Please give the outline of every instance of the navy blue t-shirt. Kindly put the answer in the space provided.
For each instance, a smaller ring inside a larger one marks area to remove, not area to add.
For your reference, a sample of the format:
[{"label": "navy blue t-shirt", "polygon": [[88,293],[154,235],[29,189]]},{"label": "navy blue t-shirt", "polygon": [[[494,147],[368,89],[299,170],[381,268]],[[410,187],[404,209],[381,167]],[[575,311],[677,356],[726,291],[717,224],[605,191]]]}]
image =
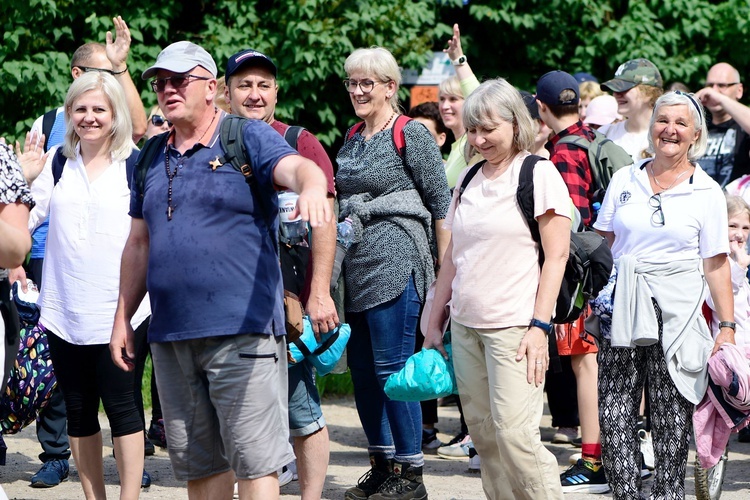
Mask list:
[{"label": "navy blue t-shirt", "polygon": [[147,283],[152,311],[148,340],[153,343],[249,333],[284,335],[283,290],[279,261],[267,225],[270,221],[275,235],[278,227],[278,201],[272,178],[273,169],[283,157],[296,153],[275,130],[263,121],[250,120],[243,129],[243,136],[258,188],[266,203],[262,206],[254,198],[244,176],[228,163],[212,171],[209,162],[223,155],[218,126],[208,146],[197,144],[183,155],[171,146],[167,147],[171,171],[179,170],[173,180],[172,205],[174,209],[171,221],[167,216],[168,186],[164,154],[158,154],[145,176],[142,200],[136,181],[132,187],[130,216],[146,220],[150,239]]}]

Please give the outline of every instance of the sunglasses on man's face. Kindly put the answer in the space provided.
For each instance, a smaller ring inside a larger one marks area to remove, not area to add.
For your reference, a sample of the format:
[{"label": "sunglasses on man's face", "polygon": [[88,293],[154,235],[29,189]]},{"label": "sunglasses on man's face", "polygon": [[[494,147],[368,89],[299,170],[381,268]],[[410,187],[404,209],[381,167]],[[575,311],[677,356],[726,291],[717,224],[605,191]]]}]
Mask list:
[{"label": "sunglasses on man's face", "polygon": [[163,116],[159,115],[153,115],[151,118],[151,123],[155,126],[160,127],[164,125],[166,123],[168,127],[169,125],[171,128],[171,122],[165,119]]}]

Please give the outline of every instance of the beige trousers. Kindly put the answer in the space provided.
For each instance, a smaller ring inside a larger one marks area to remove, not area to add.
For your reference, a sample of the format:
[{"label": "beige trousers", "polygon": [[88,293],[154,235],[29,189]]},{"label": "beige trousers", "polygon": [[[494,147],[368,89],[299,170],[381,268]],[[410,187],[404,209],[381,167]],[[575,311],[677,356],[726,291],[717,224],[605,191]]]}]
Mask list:
[{"label": "beige trousers", "polygon": [[488,499],[559,499],[563,498],[556,457],[542,445],[539,427],[543,410],[543,385],[536,387],[526,381],[526,359],[515,362],[516,351],[528,327],[515,327],[500,329],[472,329],[453,321],[451,325],[455,373],[466,422],[481,461],[482,486]]}]

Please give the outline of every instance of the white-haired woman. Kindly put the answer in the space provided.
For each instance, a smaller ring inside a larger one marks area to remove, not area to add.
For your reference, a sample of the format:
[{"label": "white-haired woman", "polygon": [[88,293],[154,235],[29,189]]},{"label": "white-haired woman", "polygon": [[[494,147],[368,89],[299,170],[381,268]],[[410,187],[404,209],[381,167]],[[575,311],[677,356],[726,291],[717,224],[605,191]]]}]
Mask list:
[{"label": "white-haired woman", "polygon": [[[651,489],[651,498],[684,498],[684,481],[694,406],[703,398],[707,385],[707,359],[721,343],[734,342],[733,299],[730,278],[727,212],[723,190],[693,161],[702,155],[706,147],[707,131],[702,106],[690,95],[672,91],[656,101],[649,129],[649,150],[655,157],[640,161],[630,168],[619,171],[613,176],[594,227],[608,239],[616,262],[616,273],[595,302],[594,311],[601,319],[601,337],[599,359],[599,408],[604,462],[607,466],[607,477],[616,499],[639,498],[641,483],[639,451],[635,426],[645,378],[649,378],[652,434],[656,463],[656,476]],[[707,283],[721,328],[714,342],[701,312],[704,290]]]},{"label": "white-haired woman", "polygon": [[[40,322],[46,330],[57,380],[65,398],[71,449],[86,499],[106,498],[102,457],[102,433],[97,419],[100,399],[110,421],[121,488],[120,499],[138,499],[143,474],[144,454],[143,426],[134,398],[133,372],[124,372],[114,365],[109,350],[109,342],[119,289],[120,259],[130,227],[129,209],[130,193],[126,161],[135,152],[132,140],[132,126],[124,92],[115,78],[103,72],[90,72],[80,76],[70,87],[65,101],[66,133],[61,155],[57,149],[51,151],[43,170],[32,186],[32,194],[38,203],[30,215],[29,226],[32,230],[51,214],[43,271],[45,278],[39,301],[41,312]],[[134,319],[134,328],[142,324],[148,315],[148,306],[144,303]],[[64,166],[57,182],[52,167],[56,157]]]},{"label": "white-haired woman", "polygon": [[[418,316],[427,288],[434,279],[434,263],[430,248],[432,220],[440,227],[451,200],[438,147],[427,129],[415,120],[405,122],[402,131],[393,130],[399,114],[397,93],[401,79],[399,67],[391,52],[376,47],[355,50],[345,61],[346,85],[356,115],[365,122],[348,131],[346,141],[337,155],[338,171],[336,178],[342,216],[350,216],[355,222],[355,241],[346,255],[346,317],[353,330],[347,351],[358,411],[369,445],[372,469],[344,494],[347,499],[382,498],[400,498],[400,492],[424,499],[427,494],[422,480],[421,415],[419,402],[391,401],[382,390],[389,375],[400,370],[414,350]],[[439,228],[437,232],[438,256],[443,254],[448,234]],[[405,143],[403,158],[394,146],[402,137]]]},{"label": "white-haired woman", "polygon": [[[545,259],[543,266],[539,267],[539,250],[516,200],[521,167],[534,143],[536,128],[520,93],[504,79],[483,82],[466,100],[463,107],[463,121],[468,131],[468,141],[485,159],[458,199],[460,189],[455,189],[445,225],[452,235],[437,282],[434,302],[424,346],[442,349],[441,332],[445,305],[451,299],[451,325],[455,373],[468,427],[481,461],[483,489],[488,498],[558,499],[562,494],[556,459],[542,444],[539,429],[543,408],[543,383],[548,363],[547,335],[552,331],[551,318],[568,255],[570,228],[570,199],[566,185],[554,165],[544,159],[534,165],[534,215],[538,222]],[[468,169],[459,177],[457,187],[462,185]]]}]

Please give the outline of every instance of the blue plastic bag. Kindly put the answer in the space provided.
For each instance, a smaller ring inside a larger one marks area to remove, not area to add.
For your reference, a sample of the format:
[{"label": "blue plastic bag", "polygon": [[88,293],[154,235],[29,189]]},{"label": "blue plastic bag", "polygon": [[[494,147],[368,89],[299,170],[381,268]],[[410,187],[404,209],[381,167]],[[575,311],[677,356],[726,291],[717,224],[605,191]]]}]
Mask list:
[{"label": "blue plastic bag", "polygon": [[451,394],[457,394],[457,387],[452,362],[452,351],[450,343],[445,343],[444,347],[449,356],[449,361],[445,360],[440,352],[434,349],[424,349],[408,358],[403,368],[398,372],[390,375],[385,385],[385,393],[390,399],[400,401],[422,401],[445,397]]},{"label": "blue plastic bag", "polygon": [[350,337],[351,331],[349,324],[342,324],[334,330],[322,335],[320,343],[316,338],[309,319],[306,315],[303,319],[304,330],[300,337],[288,345],[289,367],[307,358],[313,365],[320,376],[326,375],[333,370],[341,357]]}]

